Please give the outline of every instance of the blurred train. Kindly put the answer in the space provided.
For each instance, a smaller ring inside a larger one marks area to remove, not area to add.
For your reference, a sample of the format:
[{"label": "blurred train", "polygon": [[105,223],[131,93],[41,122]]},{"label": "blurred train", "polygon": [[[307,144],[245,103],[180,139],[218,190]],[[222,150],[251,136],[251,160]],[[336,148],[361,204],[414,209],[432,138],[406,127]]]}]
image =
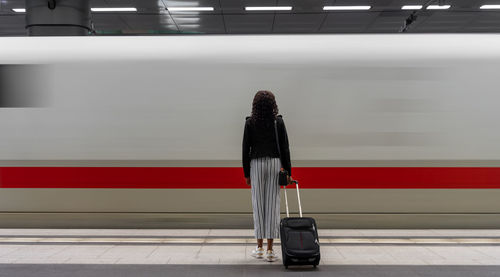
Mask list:
[{"label": "blurred train", "polygon": [[285,35],[132,37],[52,37],[0,38],[0,227],[165,228],[252,228],[250,192],[244,182],[241,160],[241,144],[245,116],[249,115],[254,94],[262,88],[274,92],[289,134],[294,179],[300,180],[304,213],[316,217],[320,228],[500,228],[500,50],[500,35],[442,35]]}]

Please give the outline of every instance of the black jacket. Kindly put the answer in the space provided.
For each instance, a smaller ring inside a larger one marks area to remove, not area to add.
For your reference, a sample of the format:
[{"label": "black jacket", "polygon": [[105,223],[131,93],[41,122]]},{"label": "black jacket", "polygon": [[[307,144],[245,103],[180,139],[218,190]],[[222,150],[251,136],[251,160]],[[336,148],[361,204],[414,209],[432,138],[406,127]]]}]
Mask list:
[{"label": "black jacket", "polygon": [[[268,126],[255,126],[251,121],[249,116],[246,120],[243,139],[243,151],[242,156],[244,173],[245,177],[250,177],[250,160],[254,158],[265,157],[279,157],[279,153],[277,147],[275,131],[274,126],[274,122]],[[281,160],[282,167],[291,174],[291,167],[289,145],[287,133],[284,122],[281,115],[278,115],[277,120],[277,125],[280,149],[282,155]]]}]

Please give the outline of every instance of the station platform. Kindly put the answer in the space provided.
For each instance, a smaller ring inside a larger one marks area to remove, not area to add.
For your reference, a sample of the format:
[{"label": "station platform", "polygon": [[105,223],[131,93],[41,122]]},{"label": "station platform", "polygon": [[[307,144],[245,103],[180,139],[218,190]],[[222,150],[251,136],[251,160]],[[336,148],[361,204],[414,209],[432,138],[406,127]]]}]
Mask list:
[{"label": "station platform", "polygon": [[[284,268],[280,260],[271,263],[253,258],[250,254],[255,245],[253,230],[242,229],[0,229],[0,276],[216,276],[231,276],[235,275],[254,276],[347,276],[500,276],[500,230],[414,229],[381,230],[355,229],[319,230],[322,257],[320,265],[315,269],[309,266]],[[275,252],[281,257],[280,245],[278,239],[275,243]]]}]

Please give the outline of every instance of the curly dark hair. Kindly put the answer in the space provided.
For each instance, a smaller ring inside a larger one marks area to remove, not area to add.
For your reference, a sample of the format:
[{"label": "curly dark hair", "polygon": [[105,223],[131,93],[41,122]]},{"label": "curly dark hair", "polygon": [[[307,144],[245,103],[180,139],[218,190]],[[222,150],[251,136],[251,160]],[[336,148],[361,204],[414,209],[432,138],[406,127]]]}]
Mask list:
[{"label": "curly dark hair", "polygon": [[261,90],[256,93],[253,100],[252,109],[251,119],[252,123],[259,125],[270,125],[274,120],[277,116],[279,111],[276,103],[274,94],[271,91]]}]

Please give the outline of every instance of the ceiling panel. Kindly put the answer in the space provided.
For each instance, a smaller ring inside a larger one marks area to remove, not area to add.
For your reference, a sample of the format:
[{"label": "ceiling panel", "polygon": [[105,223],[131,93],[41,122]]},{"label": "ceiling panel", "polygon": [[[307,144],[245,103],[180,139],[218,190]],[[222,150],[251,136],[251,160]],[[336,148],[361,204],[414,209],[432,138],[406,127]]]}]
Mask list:
[{"label": "ceiling panel", "polygon": [[459,12],[455,13],[451,12],[433,12],[428,18],[424,20],[420,18],[416,20],[420,20],[414,31],[423,32],[459,32],[466,26],[474,19],[476,13],[468,12]]},{"label": "ceiling panel", "polygon": [[26,35],[25,22],[25,16],[14,15],[12,16],[0,16],[0,35],[6,36],[11,35],[13,36]]},{"label": "ceiling panel", "polygon": [[240,15],[224,15],[225,21],[226,29],[228,33],[253,33],[257,32],[262,33],[271,33],[273,25],[274,19],[274,14],[244,14]]},{"label": "ceiling panel", "polygon": [[396,33],[400,31],[403,27],[403,23],[410,13],[404,12],[399,11],[397,12],[383,12],[379,13],[375,19],[371,22],[370,26],[367,27],[367,31],[373,33],[373,32],[390,33]]},{"label": "ceiling panel", "polygon": [[91,7],[137,7],[138,12],[151,13],[153,12],[157,13],[162,12],[166,12],[164,4],[161,0],[90,0]]},{"label": "ceiling panel", "polygon": [[123,31],[131,30],[131,27],[124,21],[123,15],[107,14],[92,14],[92,18],[95,28],[98,33],[111,34],[115,34],[119,33]]},{"label": "ceiling panel", "polygon": [[276,0],[220,0],[221,6],[224,12],[224,14],[241,14],[246,13],[245,9],[243,8],[246,6],[265,6],[276,5]]},{"label": "ceiling panel", "polygon": [[221,14],[222,12],[219,4],[219,0],[203,0],[189,1],[191,0],[176,1],[164,0],[163,3],[165,3],[166,7],[213,7],[214,11],[187,12],[183,11],[169,11],[170,14],[175,15],[206,15]]},{"label": "ceiling panel", "polygon": [[376,18],[379,13],[353,12],[333,12],[328,14],[320,30],[322,32],[336,32],[339,30],[344,30],[341,32],[345,32],[345,30],[355,30],[355,32],[364,32]]},{"label": "ceiling panel", "polygon": [[465,32],[500,32],[500,12],[482,12],[480,13],[475,13],[475,16],[468,24],[463,27],[462,31]]},{"label": "ceiling panel", "polygon": [[16,14],[10,10],[12,9],[15,8],[24,8],[25,6],[25,1],[23,0],[0,0],[0,13],[9,13]]},{"label": "ceiling panel", "polygon": [[276,14],[274,21],[274,26],[273,31],[276,32],[291,33],[295,32],[306,33],[314,33],[318,31],[320,27],[326,16],[326,15],[319,16],[316,14]]},{"label": "ceiling panel", "polygon": [[[401,31],[405,20],[413,11],[401,11],[401,6],[411,4],[423,4],[427,0],[263,0],[91,0],[91,7],[114,7],[132,6],[137,8],[139,12],[119,13],[110,12],[104,13],[91,13],[97,34],[103,35],[130,34],[165,34],[176,33],[227,34],[294,33],[396,33]],[[426,33],[445,32],[500,32],[500,11],[490,11],[478,10],[481,4],[492,4],[500,0],[444,0],[446,4],[452,4],[452,9],[445,11],[418,11],[418,19],[408,28],[408,32]],[[17,35],[25,35],[24,22],[24,14],[16,14],[10,9],[24,7],[26,0],[0,0],[0,36]],[[338,12],[321,10],[324,5],[354,5],[372,5],[371,11]],[[216,9],[212,12],[174,12],[165,10],[167,6],[173,7],[186,6],[210,6]],[[246,12],[244,6],[275,6],[293,6],[293,11]]]},{"label": "ceiling panel", "polygon": [[250,13],[271,14],[290,13],[290,11],[245,11],[245,7],[250,6],[292,6],[292,12],[321,12],[323,5],[323,1],[319,0],[296,1],[288,0],[220,0],[221,6],[223,10],[224,14],[241,14]]},{"label": "ceiling panel", "polygon": [[493,27],[498,27],[500,24],[500,12],[480,12],[482,13],[477,13],[477,16],[475,22],[474,20],[474,24],[480,25],[484,27],[488,25],[489,25]]},{"label": "ceiling panel", "polygon": [[[120,15],[121,19],[125,22],[128,27],[128,32],[134,31],[137,33],[143,33],[150,34],[161,33],[163,32],[168,33],[177,32],[178,29],[173,20],[168,14],[155,15],[143,14],[128,14],[126,15]],[[105,31],[104,29],[99,31]]]},{"label": "ceiling panel", "polygon": [[276,5],[283,6],[292,6],[293,8],[292,12],[297,13],[323,13],[323,6],[327,3],[323,0],[309,0],[305,1],[301,0],[288,1],[284,0],[277,0],[278,4]]},{"label": "ceiling panel", "polygon": [[205,15],[201,14],[197,15],[186,15],[172,14],[172,17],[181,32],[188,32],[211,33],[225,33],[225,28],[223,18],[223,16],[217,14]]}]

